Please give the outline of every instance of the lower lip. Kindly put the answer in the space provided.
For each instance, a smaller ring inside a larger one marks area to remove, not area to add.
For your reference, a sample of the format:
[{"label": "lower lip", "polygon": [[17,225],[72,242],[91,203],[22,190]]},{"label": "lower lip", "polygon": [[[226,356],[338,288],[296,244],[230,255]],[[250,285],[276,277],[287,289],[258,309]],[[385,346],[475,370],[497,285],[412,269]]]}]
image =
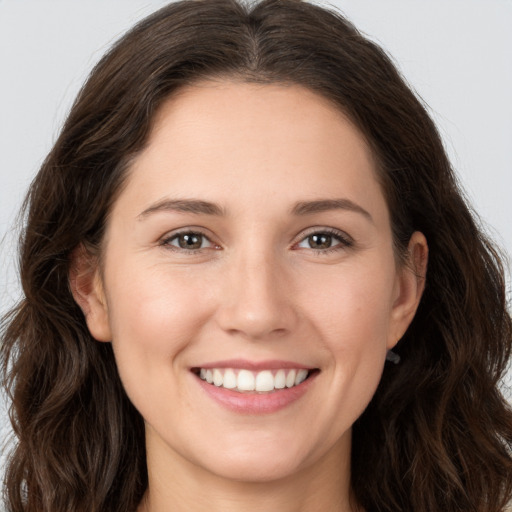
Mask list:
[{"label": "lower lip", "polygon": [[285,408],[300,398],[307,392],[318,373],[316,371],[300,384],[291,388],[287,388],[269,393],[246,392],[242,393],[220,387],[210,384],[196,376],[198,382],[207,395],[222,406],[232,411],[243,414],[267,414],[276,412]]}]

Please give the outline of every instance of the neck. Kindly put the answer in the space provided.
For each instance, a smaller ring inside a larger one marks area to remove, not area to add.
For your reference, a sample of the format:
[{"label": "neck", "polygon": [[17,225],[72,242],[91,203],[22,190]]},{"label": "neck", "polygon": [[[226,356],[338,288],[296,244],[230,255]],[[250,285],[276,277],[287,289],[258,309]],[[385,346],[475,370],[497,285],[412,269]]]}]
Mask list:
[{"label": "neck", "polygon": [[194,464],[174,452],[170,453],[161,446],[154,446],[150,442],[147,447],[148,477],[148,489],[137,512],[168,512],[172,506],[173,512],[197,512],[207,510],[211,512],[254,512],[264,510],[268,512],[315,512],[319,510],[342,512],[355,512],[359,510],[355,505],[350,493],[350,434],[325,456],[283,478],[267,481],[241,481],[220,476]]}]

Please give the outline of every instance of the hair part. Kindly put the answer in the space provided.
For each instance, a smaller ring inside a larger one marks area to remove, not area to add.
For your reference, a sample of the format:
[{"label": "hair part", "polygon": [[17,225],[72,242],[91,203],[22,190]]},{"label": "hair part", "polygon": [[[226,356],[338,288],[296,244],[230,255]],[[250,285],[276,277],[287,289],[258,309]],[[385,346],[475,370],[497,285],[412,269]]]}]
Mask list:
[{"label": "hair part", "polygon": [[18,442],[7,466],[5,493],[11,512],[96,511],[135,511],[147,486],[143,421],[122,388],[110,344],[95,342],[88,332],[82,312],[73,299],[68,280],[71,253],[81,244],[92,254],[99,255],[108,215],[128,176],[131,161],[144,147],[160,104],[181,88],[205,79],[234,79],[248,82],[299,84],[329,100],[352,121],[370,144],[389,209],[397,254],[402,254],[415,229],[427,236],[430,252],[426,290],[414,321],[397,347],[402,364],[386,366],[377,394],[353,428],[352,485],[357,502],[368,511],[501,511],[512,495],[512,412],[497,388],[511,354],[512,333],[500,255],[478,228],[461,193],[432,120],[381,48],[365,38],[341,15],[299,0],[265,0],[249,6],[233,0],[184,0],[164,7],[135,26],[97,64],[73,105],[59,137],[30,188],[25,204],[26,224],[20,245],[20,272],[24,298],[3,322],[1,354],[4,382],[12,400],[11,419]]}]

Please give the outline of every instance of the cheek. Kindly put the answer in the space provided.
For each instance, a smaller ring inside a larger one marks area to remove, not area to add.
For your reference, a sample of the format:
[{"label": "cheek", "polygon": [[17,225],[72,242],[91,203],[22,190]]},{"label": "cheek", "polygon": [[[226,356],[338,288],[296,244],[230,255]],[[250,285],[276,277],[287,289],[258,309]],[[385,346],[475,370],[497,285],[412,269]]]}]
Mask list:
[{"label": "cheek", "polygon": [[109,289],[108,302],[114,349],[118,358],[118,364],[127,366],[133,363],[132,368],[140,367],[142,362],[147,363],[147,371],[150,371],[150,365],[172,362],[176,357],[195,337],[210,314],[211,306],[211,296],[190,272],[182,271],[176,272],[156,266],[148,269],[141,266],[136,272],[132,272],[131,279],[121,279],[121,267],[111,274],[111,285]]},{"label": "cheek", "polygon": [[323,350],[331,361],[328,371],[333,390],[339,390],[338,394],[334,393],[326,399],[338,402],[332,404],[332,411],[353,411],[353,420],[362,412],[373,395],[380,380],[387,349],[387,343],[391,325],[394,291],[394,262],[392,261],[384,269],[376,263],[358,270],[355,266],[345,272],[333,273],[321,293],[312,294],[307,307],[314,330],[319,334]]},{"label": "cheek", "polygon": [[[169,411],[170,404],[178,404],[186,394],[182,388],[185,382],[175,377],[183,372],[183,354],[187,354],[185,350],[199,338],[200,330],[210,315],[210,294],[201,292],[200,283],[194,281],[193,277],[184,272],[172,272],[164,268],[138,266],[137,272],[133,271],[135,265],[121,263],[109,275],[108,292],[109,316],[113,338],[112,344],[121,381],[129,398],[145,419],[151,423]],[[130,275],[131,279],[124,279],[123,275]]]},{"label": "cheek", "polygon": [[306,299],[307,303],[306,309],[318,330],[324,333],[324,337],[333,351],[342,353],[346,351],[362,351],[368,347],[378,345],[386,342],[392,317],[395,277],[393,262],[387,264],[376,261],[374,265],[353,265],[332,271],[317,282],[325,283],[321,286],[316,286]]}]

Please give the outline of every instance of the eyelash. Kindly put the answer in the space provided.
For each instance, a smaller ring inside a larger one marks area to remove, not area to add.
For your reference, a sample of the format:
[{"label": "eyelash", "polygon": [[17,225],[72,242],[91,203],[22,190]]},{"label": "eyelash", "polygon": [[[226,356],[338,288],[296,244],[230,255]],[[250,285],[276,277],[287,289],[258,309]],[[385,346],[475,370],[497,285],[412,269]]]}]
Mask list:
[{"label": "eyelash", "polygon": [[308,248],[314,253],[319,256],[328,255],[330,253],[348,249],[354,246],[354,240],[344,232],[331,228],[321,228],[317,229],[314,229],[308,232],[301,234],[300,240],[294,247],[301,243],[305,242],[309,238],[315,235],[326,235],[338,242],[336,245],[323,249],[316,250],[312,248]]},{"label": "eyelash", "polygon": [[[160,245],[170,250],[190,254],[198,254],[209,248],[220,249],[220,247],[212,242],[205,234],[200,231],[192,230],[185,230],[173,234],[161,240]],[[353,247],[354,243],[353,239],[345,233],[332,228],[320,228],[307,232],[301,233],[299,242],[293,244],[294,249],[311,237],[317,235],[326,235],[338,242],[336,245],[323,249],[307,248],[318,256],[325,255],[341,250]],[[206,240],[212,247],[203,247],[196,249],[188,249],[171,245],[172,241],[176,240],[185,235],[200,237],[203,241]]]},{"label": "eyelash", "polygon": [[183,231],[175,233],[170,236],[166,237],[158,244],[170,250],[185,253],[194,254],[198,254],[206,249],[210,249],[210,247],[204,248],[192,249],[188,249],[175,246],[171,245],[171,241],[177,240],[181,237],[186,235],[200,237],[203,241],[205,240],[209,242],[213,248],[219,248],[219,246],[216,246],[205,234],[200,231],[190,230],[183,230]]}]

